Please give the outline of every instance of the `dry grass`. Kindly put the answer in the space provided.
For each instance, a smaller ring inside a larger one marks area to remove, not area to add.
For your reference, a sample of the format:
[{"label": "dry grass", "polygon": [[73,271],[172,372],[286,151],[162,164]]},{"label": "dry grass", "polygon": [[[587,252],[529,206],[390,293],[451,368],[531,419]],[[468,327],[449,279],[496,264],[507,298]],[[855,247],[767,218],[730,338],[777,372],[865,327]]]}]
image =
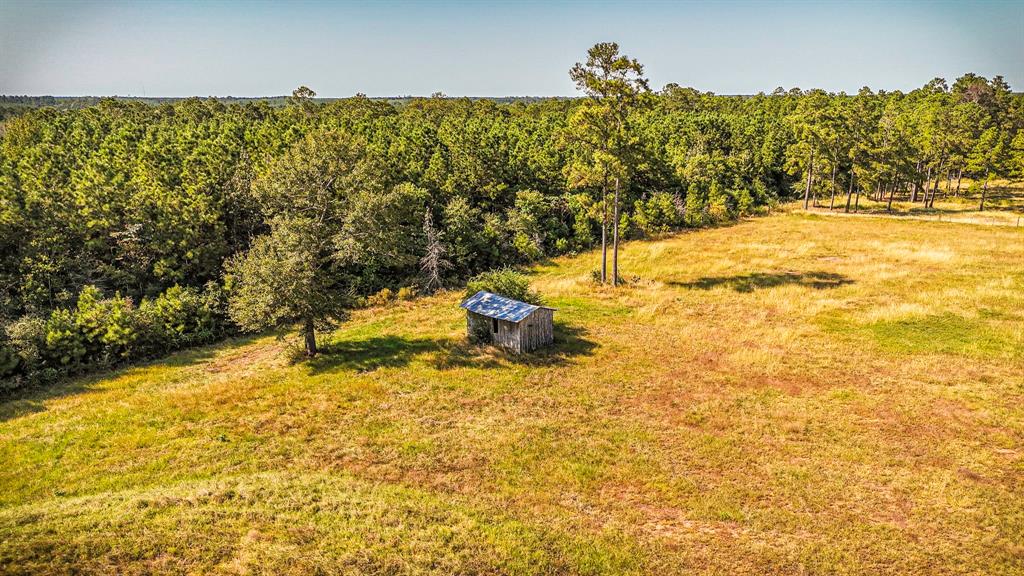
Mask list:
[{"label": "dry grass", "polygon": [[27,394],[0,405],[0,573],[143,573],[730,574],[991,574],[1024,571],[1024,229],[886,219],[842,219],[783,213],[734,226],[627,245],[621,269],[639,280],[619,290],[597,287],[588,280],[595,256],[561,259],[536,269],[535,284],[557,309],[559,344],[544,354],[519,358],[463,344],[464,322],[453,293],[360,313],[330,340],[327,354],[311,364],[284,364],[274,338],[239,341],[183,354],[159,362]]},{"label": "dry grass", "polygon": [[[984,210],[979,210],[981,195],[980,189],[968,189],[972,184],[966,179],[959,194],[954,188],[945,191],[945,183],[941,184],[934,207],[924,208],[922,202],[912,203],[903,198],[894,202],[890,210],[887,201],[877,202],[862,195],[858,206],[851,206],[850,213],[845,210],[845,196],[837,197],[835,206],[829,210],[829,198],[819,199],[819,206],[809,209],[814,213],[833,216],[854,218],[875,217],[895,218],[952,223],[1024,227],[1024,183],[1001,180],[992,181],[986,197]],[[792,203],[788,209],[802,209],[801,203]]]}]

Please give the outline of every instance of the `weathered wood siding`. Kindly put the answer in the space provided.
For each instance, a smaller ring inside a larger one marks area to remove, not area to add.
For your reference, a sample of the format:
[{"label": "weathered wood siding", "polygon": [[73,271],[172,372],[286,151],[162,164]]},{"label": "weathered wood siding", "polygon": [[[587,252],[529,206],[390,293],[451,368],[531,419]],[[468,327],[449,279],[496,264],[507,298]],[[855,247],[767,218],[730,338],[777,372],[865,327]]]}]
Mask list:
[{"label": "weathered wood siding", "polygon": [[[517,353],[528,352],[553,342],[553,310],[540,308],[518,323],[495,319],[472,312],[467,312],[467,333],[471,340],[482,340],[505,348]],[[486,334],[490,338],[477,338]]]},{"label": "weathered wood siding", "polygon": [[535,350],[553,342],[553,309],[539,308],[518,324],[518,352],[525,352]]}]

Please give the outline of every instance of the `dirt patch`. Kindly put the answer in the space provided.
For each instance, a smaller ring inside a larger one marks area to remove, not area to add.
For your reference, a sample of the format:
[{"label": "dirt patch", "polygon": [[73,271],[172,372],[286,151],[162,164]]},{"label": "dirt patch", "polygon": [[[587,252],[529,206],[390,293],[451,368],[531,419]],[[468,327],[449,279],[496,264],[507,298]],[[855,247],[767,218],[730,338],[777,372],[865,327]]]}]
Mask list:
[{"label": "dirt patch", "polygon": [[259,343],[237,349],[231,349],[216,357],[205,365],[204,370],[209,373],[230,373],[234,375],[245,375],[250,374],[259,369],[263,369],[287,365],[286,351],[287,343],[275,341],[276,342]]}]

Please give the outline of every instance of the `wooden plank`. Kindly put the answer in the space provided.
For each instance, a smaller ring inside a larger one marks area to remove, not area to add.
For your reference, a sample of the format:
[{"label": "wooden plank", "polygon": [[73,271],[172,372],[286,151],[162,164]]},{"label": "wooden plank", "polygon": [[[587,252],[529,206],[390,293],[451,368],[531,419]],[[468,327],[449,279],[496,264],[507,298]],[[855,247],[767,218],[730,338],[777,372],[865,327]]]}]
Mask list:
[{"label": "wooden plank", "polygon": [[517,353],[530,352],[553,342],[553,310],[540,307],[519,323],[515,323],[504,320],[497,320],[497,332],[493,331],[494,319],[467,310],[467,336],[471,341],[477,333],[477,329],[490,335],[489,342]]}]

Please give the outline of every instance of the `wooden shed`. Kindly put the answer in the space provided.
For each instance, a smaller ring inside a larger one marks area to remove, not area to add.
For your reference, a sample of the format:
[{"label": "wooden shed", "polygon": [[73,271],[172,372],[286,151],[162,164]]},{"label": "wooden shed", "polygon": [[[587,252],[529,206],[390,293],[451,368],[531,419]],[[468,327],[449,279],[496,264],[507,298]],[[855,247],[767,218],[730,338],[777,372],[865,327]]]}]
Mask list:
[{"label": "wooden shed", "polygon": [[467,330],[469,338],[474,341],[492,343],[517,353],[528,352],[553,342],[553,308],[534,305],[508,298],[485,291],[480,291],[464,301],[460,306],[467,310]]}]

